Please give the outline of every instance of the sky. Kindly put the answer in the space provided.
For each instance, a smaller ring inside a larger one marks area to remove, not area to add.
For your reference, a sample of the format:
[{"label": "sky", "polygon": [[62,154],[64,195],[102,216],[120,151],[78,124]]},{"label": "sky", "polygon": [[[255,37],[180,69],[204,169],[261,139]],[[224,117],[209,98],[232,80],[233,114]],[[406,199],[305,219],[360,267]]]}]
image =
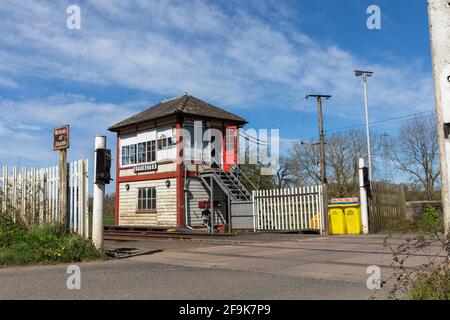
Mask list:
[{"label": "sky", "polygon": [[[369,81],[369,102],[372,130],[394,136],[402,120],[414,114],[428,116],[434,107],[426,0],[301,0],[283,1],[263,0],[191,1],[149,0],[22,1],[2,0],[0,5],[0,142],[0,164],[33,167],[45,167],[57,164],[58,154],[52,150],[52,128],[65,124],[71,125],[71,146],[69,150],[69,160],[92,158],[95,135],[108,135],[108,147],[115,151],[115,136],[106,130],[109,126],[167,98],[173,98],[186,92],[241,116],[249,121],[248,128],[280,129],[282,152],[286,152],[293,141],[316,139],[318,133],[315,101],[305,99],[306,94],[328,94],[333,96],[325,105],[325,128],[328,134],[351,128],[364,128],[364,102],[362,80],[354,76],[353,69],[371,70],[376,74]],[[366,11],[369,5],[378,5],[381,10],[381,30],[368,30],[366,22],[370,15]],[[67,6],[74,4],[81,9],[81,29],[67,29]]]}]

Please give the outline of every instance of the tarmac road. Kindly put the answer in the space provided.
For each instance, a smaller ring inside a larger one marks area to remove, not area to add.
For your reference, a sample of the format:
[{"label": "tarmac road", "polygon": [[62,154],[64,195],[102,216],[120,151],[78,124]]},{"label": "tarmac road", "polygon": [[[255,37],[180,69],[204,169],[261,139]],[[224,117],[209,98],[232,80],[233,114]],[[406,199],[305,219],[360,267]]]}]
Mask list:
[{"label": "tarmac road", "polygon": [[[211,241],[146,240],[134,241],[121,240],[106,242],[108,248],[127,252],[122,259],[103,262],[80,263],[81,275],[81,290],[67,290],[67,265],[49,266],[35,266],[0,269],[0,299],[202,299],[234,299],[238,300],[255,299],[368,299],[374,293],[367,288],[367,267],[371,265],[381,266],[383,280],[393,270],[390,266],[391,252],[382,246],[383,236],[334,237],[298,237],[278,235],[265,236],[261,238],[235,238]],[[419,254],[410,260],[411,267],[420,263],[427,258]],[[377,298],[383,297],[386,291],[377,292]],[[401,239],[393,239],[401,244]]]}]

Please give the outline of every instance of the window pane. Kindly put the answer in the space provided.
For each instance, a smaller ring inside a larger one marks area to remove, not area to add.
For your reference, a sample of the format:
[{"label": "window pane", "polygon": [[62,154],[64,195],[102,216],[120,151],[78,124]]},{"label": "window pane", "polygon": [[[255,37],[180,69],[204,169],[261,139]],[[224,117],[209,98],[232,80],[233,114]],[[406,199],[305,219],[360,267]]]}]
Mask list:
[{"label": "window pane", "polygon": [[130,154],[130,163],[132,164],[136,164],[136,145],[131,145],[129,150]]},{"label": "window pane", "polygon": [[147,160],[148,162],[152,162],[155,161],[155,141],[150,141],[148,142],[147,143]]},{"label": "window pane", "polygon": [[146,162],[146,143],[139,143],[138,146],[138,163],[142,163]]}]

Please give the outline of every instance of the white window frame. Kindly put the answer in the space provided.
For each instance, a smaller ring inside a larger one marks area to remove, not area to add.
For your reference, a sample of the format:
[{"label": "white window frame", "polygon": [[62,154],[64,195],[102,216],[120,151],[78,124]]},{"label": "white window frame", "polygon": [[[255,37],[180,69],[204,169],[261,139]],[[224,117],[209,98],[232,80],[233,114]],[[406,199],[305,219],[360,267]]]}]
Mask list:
[{"label": "white window frame", "polygon": [[[139,213],[156,213],[157,211],[157,188],[155,187],[143,187],[137,189],[136,208],[136,212]],[[145,194],[143,198],[141,196],[141,192],[142,190]],[[142,209],[140,206],[142,200],[144,205]],[[150,199],[151,208],[149,208],[148,204]]]}]

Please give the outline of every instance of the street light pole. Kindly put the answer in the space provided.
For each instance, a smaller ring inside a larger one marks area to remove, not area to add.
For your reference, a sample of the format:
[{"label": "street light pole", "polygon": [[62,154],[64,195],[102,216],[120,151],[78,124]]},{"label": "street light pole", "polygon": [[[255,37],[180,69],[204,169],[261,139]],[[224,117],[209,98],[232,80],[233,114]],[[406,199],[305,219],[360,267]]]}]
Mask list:
[{"label": "street light pole", "polygon": [[369,180],[372,181],[372,169],[371,148],[370,137],[369,118],[368,101],[367,82],[367,78],[373,76],[373,72],[367,71],[354,70],[355,74],[358,77],[363,77],[364,87],[365,109],[366,134],[367,142],[368,158],[369,176]]}]

